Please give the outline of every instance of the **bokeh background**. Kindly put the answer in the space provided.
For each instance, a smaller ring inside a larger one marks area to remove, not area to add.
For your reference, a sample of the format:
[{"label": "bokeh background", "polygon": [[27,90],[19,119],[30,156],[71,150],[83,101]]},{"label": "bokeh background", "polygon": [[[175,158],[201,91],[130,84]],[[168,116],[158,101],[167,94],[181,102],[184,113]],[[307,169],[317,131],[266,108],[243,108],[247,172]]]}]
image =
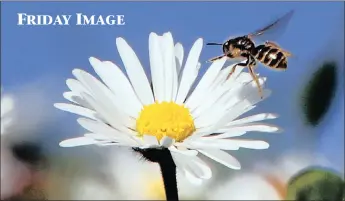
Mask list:
[{"label": "bokeh background", "polygon": [[[69,149],[62,149],[57,144],[61,140],[83,134],[84,130],[77,125],[76,116],[55,109],[52,103],[64,101],[62,94],[66,89],[65,80],[72,76],[71,70],[78,67],[93,72],[87,60],[91,56],[121,64],[115,45],[115,37],[124,37],[137,53],[143,65],[148,67],[148,36],[150,32],[162,33],[171,31],[176,42],[181,42],[186,49],[190,49],[193,42],[201,36],[205,42],[222,42],[230,36],[246,34],[259,28],[291,10],[295,10],[294,15],[284,33],[273,40],[295,55],[289,60],[289,69],[285,72],[272,71],[260,65],[255,71],[268,78],[267,87],[273,90],[273,95],[249,113],[273,112],[281,117],[271,122],[284,129],[284,133],[274,134],[251,133],[249,137],[264,139],[270,143],[270,149],[260,151],[242,150],[232,153],[241,161],[243,169],[239,171],[231,171],[217,164],[212,164],[216,174],[212,182],[199,187],[193,186],[181,178],[180,191],[184,198],[241,199],[266,199],[254,191],[263,191],[267,195],[284,194],[279,186],[299,170],[310,165],[322,165],[337,171],[340,175],[344,175],[344,2],[338,2],[1,2],[1,85],[5,92],[13,94],[16,100],[17,121],[10,142],[24,144],[30,141],[37,145],[45,159],[44,173],[37,188],[44,189],[45,196],[50,199],[151,199],[155,196],[161,199],[157,189],[161,189],[159,170],[155,165],[147,164],[125,149],[113,147],[109,148],[85,147]],[[21,26],[17,26],[17,15],[20,11],[29,14],[45,14],[54,15],[82,13],[101,15],[118,14],[125,15],[125,26],[119,26]],[[201,62],[221,53],[221,48],[214,46],[204,46],[201,58]],[[204,64],[201,69],[203,73],[209,66]],[[270,177],[281,178],[280,183]],[[254,187],[240,187],[249,183]],[[138,189],[133,191],[128,186]]]}]

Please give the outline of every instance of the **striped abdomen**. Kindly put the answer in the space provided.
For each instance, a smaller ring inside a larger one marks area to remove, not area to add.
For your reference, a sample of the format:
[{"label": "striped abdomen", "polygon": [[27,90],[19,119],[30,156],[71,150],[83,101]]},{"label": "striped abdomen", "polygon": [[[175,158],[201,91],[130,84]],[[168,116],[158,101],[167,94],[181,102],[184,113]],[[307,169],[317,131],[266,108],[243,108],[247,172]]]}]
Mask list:
[{"label": "striped abdomen", "polygon": [[284,70],[287,68],[287,58],[284,54],[279,48],[267,45],[260,45],[256,47],[252,54],[253,54],[254,57],[263,64],[271,68],[279,69]]}]

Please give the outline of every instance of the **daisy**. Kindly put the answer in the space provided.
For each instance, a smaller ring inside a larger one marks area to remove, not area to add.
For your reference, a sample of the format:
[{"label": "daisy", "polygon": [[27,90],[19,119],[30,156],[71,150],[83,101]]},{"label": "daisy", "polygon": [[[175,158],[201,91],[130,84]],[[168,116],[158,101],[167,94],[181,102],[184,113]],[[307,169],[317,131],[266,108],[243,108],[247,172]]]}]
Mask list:
[{"label": "daisy", "polygon": [[14,108],[14,102],[13,98],[7,95],[3,95],[2,92],[2,88],[1,90],[1,136],[3,136],[11,125],[13,108]]},{"label": "daisy", "polygon": [[[56,108],[83,116],[76,121],[88,131],[84,136],[65,140],[59,144],[63,147],[70,147],[95,144],[101,146],[113,145],[134,147],[138,150],[159,150],[163,148],[168,149],[179,172],[195,183],[212,177],[212,173],[208,165],[200,159],[199,154],[204,155],[232,169],[240,169],[241,165],[235,158],[226,152],[241,148],[258,149],[267,149],[270,145],[265,141],[236,139],[249,131],[270,132],[278,132],[278,127],[256,122],[263,120],[273,119],[278,116],[269,113],[259,114],[243,118],[238,117],[244,113],[254,108],[256,104],[262,100],[249,73],[241,72],[243,68],[237,67],[233,75],[227,81],[226,78],[233,66],[222,69],[226,61],[224,58],[211,64],[207,71],[195,88],[191,85],[195,83],[201,65],[199,59],[203,45],[203,39],[197,39],[188,54],[184,61],[184,47],[179,43],[174,45],[173,36],[169,32],[159,36],[153,32],[149,36],[149,55],[151,75],[152,79],[148,78],[141,63],[136,54],[127,42],[121,37],[116,39],[116,45],[128,76],[123,73],[117,65],[109,61],[102,61],[93,57],[89,58],[89,62],[101,80],[80,69],[74,69],[72,72],[76,79],[68,79],[66,83],[70,91],[63,94],[66,99],[72,102],[71,104],[61,103],[54,104]],[[269,96],[270,90],[264,90],[264,98]],[[261,85],[265,82],[266,78],[259,78]]]},{"label": "daisy", "polygon": [[286,195],[287,186],[290,179],[304,169],[308,167],[317,167],[315,166],[324,167],[331,167],[334,165],[328,161],[323,155],[306,151],[300,149],[298,150],[290,151],[281,156],[273,163],[262,161],[255,166],[255,172],[260,173],[276,190],[280,196],[280,200],[284,200]]},{"label": "daisy", "polygon": [[13,154],[12,148],[12,144],[9,139],[10,129],[12,125],[13,121],[14,105],[14,100],[11,96],[7,95],[3,95],[1,90],[1,199],[6,199],[10,197],[18,194],[22,192],[24,188],[30,184],[31,180],[31,174],[29,170],[24,163],[18,160]]},{"label": "daisy", "polygon": [[297,150],[283,155],[277,160],[273,162],[261,161],[257,164],[255,168],[250,171],[239,174],[229,179],[229,182],[227,182],[213,191],[209,193],[208,198],[211,200],[286,200],[287,191],[287,187],[290,179],[302,170],[308,167],[318,166],[329,167],[333,167],[323,156],[302,151],[303,150]]}]

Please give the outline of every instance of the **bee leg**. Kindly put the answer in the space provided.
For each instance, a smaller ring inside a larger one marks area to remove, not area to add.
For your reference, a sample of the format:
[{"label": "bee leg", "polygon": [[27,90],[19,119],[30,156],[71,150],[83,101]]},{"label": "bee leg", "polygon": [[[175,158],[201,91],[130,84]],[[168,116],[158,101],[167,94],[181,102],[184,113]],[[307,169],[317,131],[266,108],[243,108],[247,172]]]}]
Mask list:
[{"label": "bee leg", "polygon": [[219,55],[221,56],[214,57],[208,60],[207,62],[212,62],[216,60],[218,60],[224,57],[226,55]]},{"label": "bee leg", "polygon": [[235,71],[237,66],[242,66],[243,67],[248,66],[250,60],[249,56],[246,61],[246,63],[238,63],[234,65],[231,71],[227,77],[226,79],[227,81],[230,77]]},{"label": "bee leg", "polygon": [[241,64],[241,63],[234,65],[231,71],[227,77],[226,80],[228,80],[233,73],[234,73],[237,66]]},{"label": "bee leg", "polygon": [[261,86],[256,75],[257,74],[255,74],[253,69],[254,65],[250,65],[249,67],[249,71],[258,88],[260,97],[262,98],[260,99],[263,99],[263,95]]}]

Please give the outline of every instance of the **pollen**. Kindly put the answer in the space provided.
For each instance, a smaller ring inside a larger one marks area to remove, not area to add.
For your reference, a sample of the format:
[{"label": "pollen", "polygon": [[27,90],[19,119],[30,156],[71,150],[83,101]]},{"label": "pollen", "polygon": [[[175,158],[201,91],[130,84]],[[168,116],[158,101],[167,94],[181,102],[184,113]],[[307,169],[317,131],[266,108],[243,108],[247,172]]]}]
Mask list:
[{"label": "pollen", "polygon": [[144,106],[139,115],[136,122],[136,129],[140,136],[149,135],[156,136],[157,139],[160,140],[165,136],[173,138],[176,142],[180,142],[188,137],[196,130],[195,128],[194,121],[188,108],[183,105],[179,105],[173,102],[165,102],[159,103],[155,103],[150,105]]}]

